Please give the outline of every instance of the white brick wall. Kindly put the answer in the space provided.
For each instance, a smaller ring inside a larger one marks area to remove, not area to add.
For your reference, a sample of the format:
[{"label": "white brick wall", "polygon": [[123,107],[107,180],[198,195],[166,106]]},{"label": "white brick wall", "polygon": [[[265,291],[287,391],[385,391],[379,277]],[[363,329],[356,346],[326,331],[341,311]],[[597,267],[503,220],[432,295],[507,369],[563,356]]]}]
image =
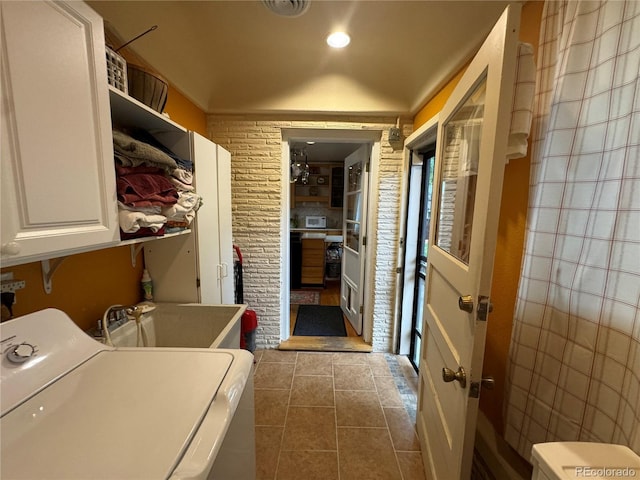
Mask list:
[{"label": "white brick wall", "polygon": [[[283,280],[280,275],[282,258],[281,243],[281,205],[286,199],[281,198],[282,182],[289,179],[281,179],[281,128],[364,130],[382,130],[381,155],[379,167],[379,198],[377,220],[368,232],[376,235],[377,249],[374,278],[366,280],[375,284],[374,298],[365,300],[365,308],[373,305],[374,312],[373,333],[373,351],[387,352],[392,350],[394,302],[396,283],[397,246],[399,234],[400,195],[403,154],[402,148],[394,149],[387,141],[389,128],[395,126],[395,118],[369,117],[365,118],[331,117],[322,116],[291,119],[261,115],[209,115],[208,120],[208,131],[210,139],[230,151],[232,158],[232,202],[234,243],[239,246],[243,254],[244,301],[257,312],[259,325],[256,336],[258,348],[276,348],[280,341],[280,302]],[[405,137],[411,133],[411,124],[401,125]]]}]

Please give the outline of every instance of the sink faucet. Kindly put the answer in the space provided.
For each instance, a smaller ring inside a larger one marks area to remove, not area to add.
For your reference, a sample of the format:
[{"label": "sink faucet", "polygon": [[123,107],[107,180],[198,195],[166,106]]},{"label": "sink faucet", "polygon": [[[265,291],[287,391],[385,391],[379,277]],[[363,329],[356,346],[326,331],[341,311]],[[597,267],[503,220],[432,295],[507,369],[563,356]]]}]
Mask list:
[{"label": "sink faucet", "polygon": [[110,336],[109,327],[109,318],[112,312],[119,311],[124,311],[128,315],[133,315],[135,318],[137,324],[140,325],[140,317],[142,314],[142,310],[139,306],[135,305],[131,306],[125,306],[117,304],[111,306],[107,308],[103,315],[102,320],[102,328],[106,344],[110,346],[114,346]]}]

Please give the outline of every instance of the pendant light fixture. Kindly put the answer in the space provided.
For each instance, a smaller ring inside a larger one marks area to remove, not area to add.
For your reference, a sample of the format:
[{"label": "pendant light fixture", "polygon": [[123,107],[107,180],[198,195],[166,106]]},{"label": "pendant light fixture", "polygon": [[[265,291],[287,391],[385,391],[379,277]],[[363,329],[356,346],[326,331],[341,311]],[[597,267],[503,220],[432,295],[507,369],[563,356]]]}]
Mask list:
[{"label": "pendant light fixture", "polygon": [[290,183],[299,183],[305,185],[308,183],[309,175],[309,168],[306,150],[302,149],[292,149],[290,152]]}]

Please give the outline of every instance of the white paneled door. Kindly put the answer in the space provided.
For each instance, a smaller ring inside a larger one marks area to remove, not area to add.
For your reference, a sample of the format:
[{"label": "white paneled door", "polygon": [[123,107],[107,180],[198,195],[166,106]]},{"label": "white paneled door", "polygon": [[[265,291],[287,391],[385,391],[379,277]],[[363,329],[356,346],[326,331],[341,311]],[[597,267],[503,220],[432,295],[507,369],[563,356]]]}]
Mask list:
[{"label": "white paneled door", "polygon": [[470,475],[481,381],[486,327],[498,222],[514,82],[520,7],[511,5],[503,14],[471,63],[440,114],[437,143],[436,163],[426,282],[417,424],[428,478],[439,480],[469,479]]},{"label": "white paneled door", "polygon": [[344,242],[341,287],[341,309],[359,335],[362,334],[363,320],[363,288],[366,240],[366,228],[368,180],[368,167],[371,156],[371,145],[363,145],[345,159],[343,222],[343,234]]}]

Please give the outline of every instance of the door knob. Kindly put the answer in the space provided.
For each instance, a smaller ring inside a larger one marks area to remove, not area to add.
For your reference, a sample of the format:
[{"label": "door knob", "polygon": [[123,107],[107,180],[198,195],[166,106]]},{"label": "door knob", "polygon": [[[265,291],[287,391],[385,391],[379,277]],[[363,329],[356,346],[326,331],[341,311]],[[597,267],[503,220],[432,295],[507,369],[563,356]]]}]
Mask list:
[{"label": "door knob", "polygon": [[455,380],[459,382],[461,387],[464,388],[466,387],[466,375],[465,371],[463,367],[459,367],[457,371],[454,371],[448,368],[444,367],[442,370],[442,377],[444,382],[451,382]]},{"label": "door knob", "polygon": [[472,313],[474,308],[473,296],[469,295],[463,295],[465,296],[460,296],[458,302],[459,309],[468,313]]}]

